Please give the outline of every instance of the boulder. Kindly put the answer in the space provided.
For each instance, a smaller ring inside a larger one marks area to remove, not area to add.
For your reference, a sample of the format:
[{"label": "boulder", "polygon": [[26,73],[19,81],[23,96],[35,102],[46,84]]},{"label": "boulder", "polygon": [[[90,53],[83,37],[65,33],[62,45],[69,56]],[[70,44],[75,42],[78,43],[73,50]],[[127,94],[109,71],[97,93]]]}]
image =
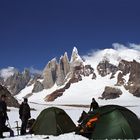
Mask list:
[{"label": "boulder", "polygon": [[106,86],[104,91],[102,95],[103,96],[99,98],[102,99],[107,99],[105,100],[110,99],[114,99],[120,97],[121,94],[122,96],[122,91],[120,89],[112,87]]}]

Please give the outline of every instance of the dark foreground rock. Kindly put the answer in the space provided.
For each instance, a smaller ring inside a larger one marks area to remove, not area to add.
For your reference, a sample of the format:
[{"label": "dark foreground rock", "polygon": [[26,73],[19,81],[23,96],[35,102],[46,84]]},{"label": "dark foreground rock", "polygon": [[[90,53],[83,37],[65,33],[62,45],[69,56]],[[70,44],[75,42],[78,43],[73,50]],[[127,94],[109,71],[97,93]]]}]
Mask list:
[{"label": "dark foreground rock", "polygon": [[3,93],[4,94],[7,96],[7,100],[6,103],[7,101],[7,106],[12,107],[19,107],[19,103],[18,102],[11,94],[7,89],[7,88],[1,85],[0,86],[0,97]]}]

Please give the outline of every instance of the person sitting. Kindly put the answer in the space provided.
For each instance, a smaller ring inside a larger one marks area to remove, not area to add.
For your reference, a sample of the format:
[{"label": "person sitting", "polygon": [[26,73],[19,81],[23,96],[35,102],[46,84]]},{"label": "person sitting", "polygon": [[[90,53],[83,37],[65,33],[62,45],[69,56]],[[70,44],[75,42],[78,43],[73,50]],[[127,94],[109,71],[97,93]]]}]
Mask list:
[{"label": "person sitting", "polygon": [[95,99],[93,98],[92,97],[92,102],[91,103],[89,112],[95,111],[94,110],[99,108],[99,106]]},{"label": "person sitting", "polygon": [[7,109],[6,98],[7,96],[3,94],[2,96],[1,94],[0,103],[0,138],[4,138],[3,133],[4,132],[10,132],[10,136],[14,136],[14,134],[13,130],[6,126],[6,120],[9,120],[7,114]]}]

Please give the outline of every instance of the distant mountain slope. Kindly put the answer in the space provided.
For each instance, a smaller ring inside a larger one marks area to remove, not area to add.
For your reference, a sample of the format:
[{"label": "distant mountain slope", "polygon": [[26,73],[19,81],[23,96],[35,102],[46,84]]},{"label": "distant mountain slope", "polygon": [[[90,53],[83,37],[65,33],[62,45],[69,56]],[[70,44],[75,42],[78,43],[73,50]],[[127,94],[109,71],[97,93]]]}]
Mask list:
[{"label": "distant mountain slope", "polygon": [[122,48],[112,49],[107,49],[99,51],[96,51],[87,56],[80,57],[76,48],[73,49],[70,62],[68,58],[67,53],[60,57],[59,64],[56,59],[52,59],[47,65],[44,69],[41,77],[32,82],[30,81],[28,85],[31,85],[29,89],[27,85],[17,96],[17,98],[21,98],[25,96],[29,98],[29,101],[36,102],[45,103],[45,102],[49,103],[62,104],[88,104],[94,96],[101,104],[106,103],[117,103],[118,99],[122,104],[124,103],[130,105],[135,105],[139,104],[140,98],[140,55],[140,51],[129,48],[123,47]]}]

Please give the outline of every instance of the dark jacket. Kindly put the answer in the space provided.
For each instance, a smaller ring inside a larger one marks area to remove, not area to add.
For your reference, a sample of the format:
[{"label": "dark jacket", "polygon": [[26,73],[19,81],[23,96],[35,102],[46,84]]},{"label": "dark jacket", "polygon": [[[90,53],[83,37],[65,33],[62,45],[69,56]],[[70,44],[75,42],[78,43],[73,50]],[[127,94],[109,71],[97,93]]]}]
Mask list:
[{"label": "dark jacket", "polygon": [[98,108],[99,108],[99,106],[97,102],[95,101],[93,101],[90,106],[90,110],[88,111],[93,111]]},{"label": "dark jacket", "polygon": [[19,113],[21,120],[27,119],[27,120],[31,117],[30,112],[30,108],[28,104],[29,103],[24,103],[24,102],[20,105],[19,112]]},{"label": "dark jacket", "polygon": [[[5,102],[5,101],[0,100],[0,133],[4,130],[5,125],[6,121],[7,118],[8,120],[7,111],[7,106]],[[0,134],[0,135],[1,135],[2,134]]]},{"label": "dark jacket", "polygon": [[6,122],[7,117],[8,119],[7,112],[7,105],[5,101],[0,100],[0,118],[3,119],[4,122]]}]

